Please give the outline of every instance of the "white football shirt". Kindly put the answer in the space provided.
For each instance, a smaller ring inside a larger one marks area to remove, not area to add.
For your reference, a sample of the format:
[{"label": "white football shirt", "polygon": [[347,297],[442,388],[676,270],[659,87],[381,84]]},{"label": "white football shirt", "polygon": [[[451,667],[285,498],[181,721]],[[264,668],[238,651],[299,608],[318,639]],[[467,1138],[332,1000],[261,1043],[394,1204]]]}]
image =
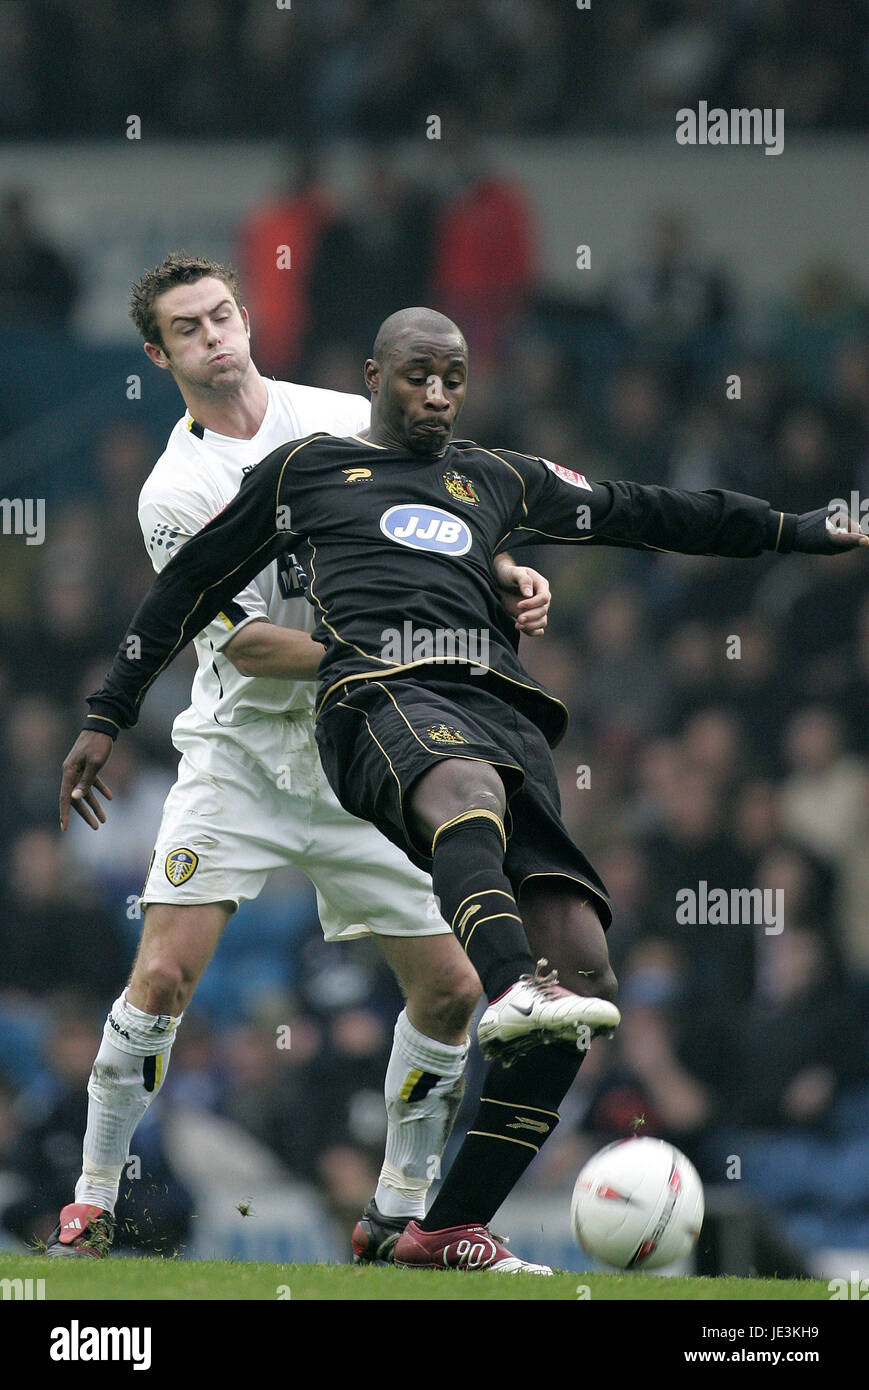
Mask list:
[{"label": "white football shirt", "polygon": [[[147,550],[158,573],[184,541],[202,528],[234,497],[246,473],[281,444],[322,430],[344,438],[369,425],[370,403],[361,396],[265,379],[269,400],[261,426],[251,440],[219,435],[198,425],[187,412],[174,427],[164,451],[141,491],[138,515]],[[277,559],[240,593],[226,611],[194,639],[199,665],[193,684],[191,708],[179,717],[189,729],[192,715],[210,728],[238,726],[261,715],[313,709],[315,683],[243,676],[223,653],[223,648],[240,628],[258,617],[282,626],[311,631],[314,624],[314,611],[304,596],[304,574],[291,553]]]}]

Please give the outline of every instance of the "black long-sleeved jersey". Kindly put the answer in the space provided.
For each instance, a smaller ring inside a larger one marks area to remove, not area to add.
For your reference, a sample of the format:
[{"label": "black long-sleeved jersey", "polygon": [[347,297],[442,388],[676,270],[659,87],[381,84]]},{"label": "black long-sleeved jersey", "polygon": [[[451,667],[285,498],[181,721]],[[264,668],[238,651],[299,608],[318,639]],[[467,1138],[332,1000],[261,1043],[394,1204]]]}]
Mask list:
[{"label": "black long-sleeved jersey", "polygon": [[[308,546],[310,577],[309,597],[319,616],[314,635],[327,649],[319,669],[319,710],[359,681],[397,676],[425,679],[433,664],[452,669],[484,666],[479,681],[526,713],[554,745],[565,730],[566,708],[526,674],[517,656],[515,631],[500,601],[492,557],[505,540],[616,545],[687,553],[750,557],[767,550],[790,551],[798,517],[771,509],[766,501],[726,491],[689,492],[625,482],[593,483],[569,469],[537,458],[457,440],[438,458],[319,433],[275,450],[248,475],[234,500],[180,550],[160,574],[136,614],[101,690],[89,698],[88,728],[112,734],[136,722],[139,705],[152,682],[180,650],[267,564],[290,546]],[[424,638],[437,633],[454,635],[448,649]],[[461,635],[485,633],[485,661],[480,658],[481,644]],[[409,639],[396,649],[396,632]]]}]

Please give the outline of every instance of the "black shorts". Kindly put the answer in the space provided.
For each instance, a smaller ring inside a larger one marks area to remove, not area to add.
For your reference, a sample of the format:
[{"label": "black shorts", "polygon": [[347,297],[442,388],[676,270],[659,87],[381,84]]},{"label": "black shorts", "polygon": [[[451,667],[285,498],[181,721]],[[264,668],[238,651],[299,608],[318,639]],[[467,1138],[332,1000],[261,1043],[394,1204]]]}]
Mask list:
[{"label": "black shorts", "polygon": [[517,710],[473,680],[439,680],[435,674],[425,683],[407,679],[362,682],[323,710],[317,722],[317,738],[326,775],[345,810],[371,822],[421,869],[431,872],[431,854],[413,836],[406,821],[406,799],[419,777],[445,757],[484,761],[497,768],[505,784],[508,800],[505,870],[518,901],[524,885],[537,876],[556,876],[579,882],[606,928],[613,918],[607,889],[589,861],[573,843],[562,820],[556,771],[548,744],[539,729]]}]

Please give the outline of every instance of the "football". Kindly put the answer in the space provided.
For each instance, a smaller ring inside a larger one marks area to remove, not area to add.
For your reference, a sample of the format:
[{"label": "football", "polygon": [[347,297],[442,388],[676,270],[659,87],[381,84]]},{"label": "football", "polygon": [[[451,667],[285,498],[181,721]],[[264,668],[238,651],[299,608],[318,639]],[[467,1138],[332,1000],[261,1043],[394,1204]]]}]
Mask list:
[{"label": "football", "polygon": [[687,1157],[671,1144],[652,1137],[618,1140],[599,1151],[583,1167],[576,1182],[571,1203],[572,1227],[578,1243],[587,1253],[612,1266],[623,1269],[654,1269],[682,1261],[691,1251],[700,1233],[704,1212],[703,1186],[696,1170]]}]

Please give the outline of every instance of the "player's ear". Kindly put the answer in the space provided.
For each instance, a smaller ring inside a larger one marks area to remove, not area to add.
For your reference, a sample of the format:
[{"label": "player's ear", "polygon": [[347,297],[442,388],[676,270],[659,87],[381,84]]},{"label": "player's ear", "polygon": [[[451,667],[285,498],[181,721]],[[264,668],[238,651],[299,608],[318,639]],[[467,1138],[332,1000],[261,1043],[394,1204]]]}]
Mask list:
[{"label": "player's ear", "polygon": [[364,365],[364,376],[365,384],[369,391],[373,394],[379,389],[380,381],[380,369],[379,365],[375,359],[367,359]]},{"label": "player's ear", "polygon": [[250,321],[248,312],[245,306],[241,306],[241,315],[244,322],[248,338],[250,338],[251,334]]},{"label": "player's ear", "polygon": [[163,348],[159,345],[154,343],[146,342],[144,345],[144,351],[151,361],[157,366],[162,369],[169,369],[170,367],[168,356]]}]

